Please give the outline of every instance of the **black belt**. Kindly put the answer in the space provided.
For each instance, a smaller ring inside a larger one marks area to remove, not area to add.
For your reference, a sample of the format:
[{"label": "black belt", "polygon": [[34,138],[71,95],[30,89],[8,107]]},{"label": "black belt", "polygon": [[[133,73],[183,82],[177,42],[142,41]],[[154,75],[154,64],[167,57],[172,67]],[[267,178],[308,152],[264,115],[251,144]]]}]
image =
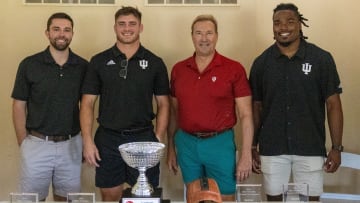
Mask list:
[{"label": "black belt", "polygon": [[225,132],[226,131],[230,129],[226,129],[221,131],[205,132],[201,132],[187,133],[189,134],[196,137],[201,139],[205,139],[213,137]]},{"label": "black belt", "polygon": [[31,135],[47,141],[59,142],[68,140],[72,138],[73,137],[74,137],[80,133],[75,133],[67,135],[45,135],[36,131],[32,130],[30,132]]},{"label": "black belt", "polygon": [[127,135],[136,134],[142,133],[145,132],[152,130],[153,130],[153,126],[146,126],[148,127],[133,128],[129,129],[125,129],[118,131],[119,133]]}]

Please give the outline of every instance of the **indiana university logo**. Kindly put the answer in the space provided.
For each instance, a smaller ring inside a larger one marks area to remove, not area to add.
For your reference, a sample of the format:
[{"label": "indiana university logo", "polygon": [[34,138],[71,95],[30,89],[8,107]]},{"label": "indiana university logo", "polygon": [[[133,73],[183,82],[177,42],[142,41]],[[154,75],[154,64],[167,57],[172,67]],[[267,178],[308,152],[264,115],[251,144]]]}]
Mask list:
[{"label": "indiana university logo", "polygon": [[302,70],[306,76],[307,75],[311,72],[311,69],[312,65],[308,63],[304,63],[306,64],[302,64]]},{"label": "indiana university logo", "polygon": [[148,61],[146,60],[139,60],[139,64],[144,71],[148,66]]}]

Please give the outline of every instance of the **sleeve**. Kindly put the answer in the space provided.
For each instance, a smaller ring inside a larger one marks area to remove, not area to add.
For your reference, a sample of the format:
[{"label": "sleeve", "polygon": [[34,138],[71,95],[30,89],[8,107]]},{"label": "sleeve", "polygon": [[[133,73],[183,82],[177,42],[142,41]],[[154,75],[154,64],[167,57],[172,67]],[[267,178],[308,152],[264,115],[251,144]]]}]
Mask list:
[{"label": "sleeve", "polygon": [[82,90],[81,92],[82,94],[86,94],[99,95],[101,86],[100,79],[97,69],[98,64],[94,58],[92,58],[86,70],[86,71],[82,86]]},{"label": "sleeve", "polygon": [[170,91],[169,84],[169,78],[166,65],[165,64],[162,59],[159,59],[159,70],[156,77],[155,84],[154,95],[169,95]]},{"label": "sleeve", "polygon": [[170,93],[172,97],[176,97],[175,81],[176,79],[176,65],[175,65],[172,70],[171,72],[170,85],[170,89],[171,93]]},{"label": "sleeve", "polygon": [[23,60],[20,64],[18,69],[14,85],[12,93],[12,98],[19,100],[27,101],[30,93],[29,94],[30,88],[30,84],[26,78],[26,74],[27,60]]},{"label": "sleeve", "polygon": [[342,93],[342,88],[340,84],[340,79],[337,70],[335,62],[331,54],[327,52],[326,53],[323,62],[322,67],[323,65],[323,71],[321,83],[322,90],[322,94],[325,101],[329,96],[330,96],[337,93],[338,94]]},{"label": "sleeve", "polygon": [[250,85],[253,96],[253,100],[256,101],[261,101],[263,100],[262,89],[263,84],[262,83],[263,79],[262,78],[262,71],[263,69],[262,64],[264,64],[262,61],[261,63],[259,58],[256,58],[251,68],[249,78]]},{"label": "sleeve", "polygon": [[238,63],[235,74],[234,73],[235,78],[233,86],[234,94],[235,98],[249,96],[251,95],[251,90],[249,85],[249,81],[248,81],[246,72],[243,66],[239,63]]}]

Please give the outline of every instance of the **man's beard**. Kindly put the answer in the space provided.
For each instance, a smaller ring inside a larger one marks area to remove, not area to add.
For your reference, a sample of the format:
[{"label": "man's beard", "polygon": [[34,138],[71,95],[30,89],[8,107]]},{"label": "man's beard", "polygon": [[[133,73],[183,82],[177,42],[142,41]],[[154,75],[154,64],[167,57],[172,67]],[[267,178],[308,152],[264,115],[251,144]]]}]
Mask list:
[{"label": "man's beard", "polygon": [[62,44],[58,44],[57,45],[56,40],[51,40],[50,43],[55,49],[59,51],[63,51],[67,49],[69,46],[71,41],[66,41],[66,43]]},{"label": "man's beard", "polygon": [[288,47],[292,42],[293,44],[293,41],[287,42],[278,42],[280,41],[276,42],[281,46],[284,47]]}]

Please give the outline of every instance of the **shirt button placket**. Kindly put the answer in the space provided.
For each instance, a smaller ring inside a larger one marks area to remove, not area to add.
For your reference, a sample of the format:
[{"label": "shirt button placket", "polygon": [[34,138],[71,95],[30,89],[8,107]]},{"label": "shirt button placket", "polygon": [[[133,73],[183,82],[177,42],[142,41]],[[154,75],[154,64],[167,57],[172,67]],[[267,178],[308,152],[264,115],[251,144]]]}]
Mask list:
[{"label": "shirt button placket", "polygon": [[60,71],[59,75],[61,79],[62,78],[64,74],[63,71],[63,67],[61,66],[59,68],[59,73]]}]

